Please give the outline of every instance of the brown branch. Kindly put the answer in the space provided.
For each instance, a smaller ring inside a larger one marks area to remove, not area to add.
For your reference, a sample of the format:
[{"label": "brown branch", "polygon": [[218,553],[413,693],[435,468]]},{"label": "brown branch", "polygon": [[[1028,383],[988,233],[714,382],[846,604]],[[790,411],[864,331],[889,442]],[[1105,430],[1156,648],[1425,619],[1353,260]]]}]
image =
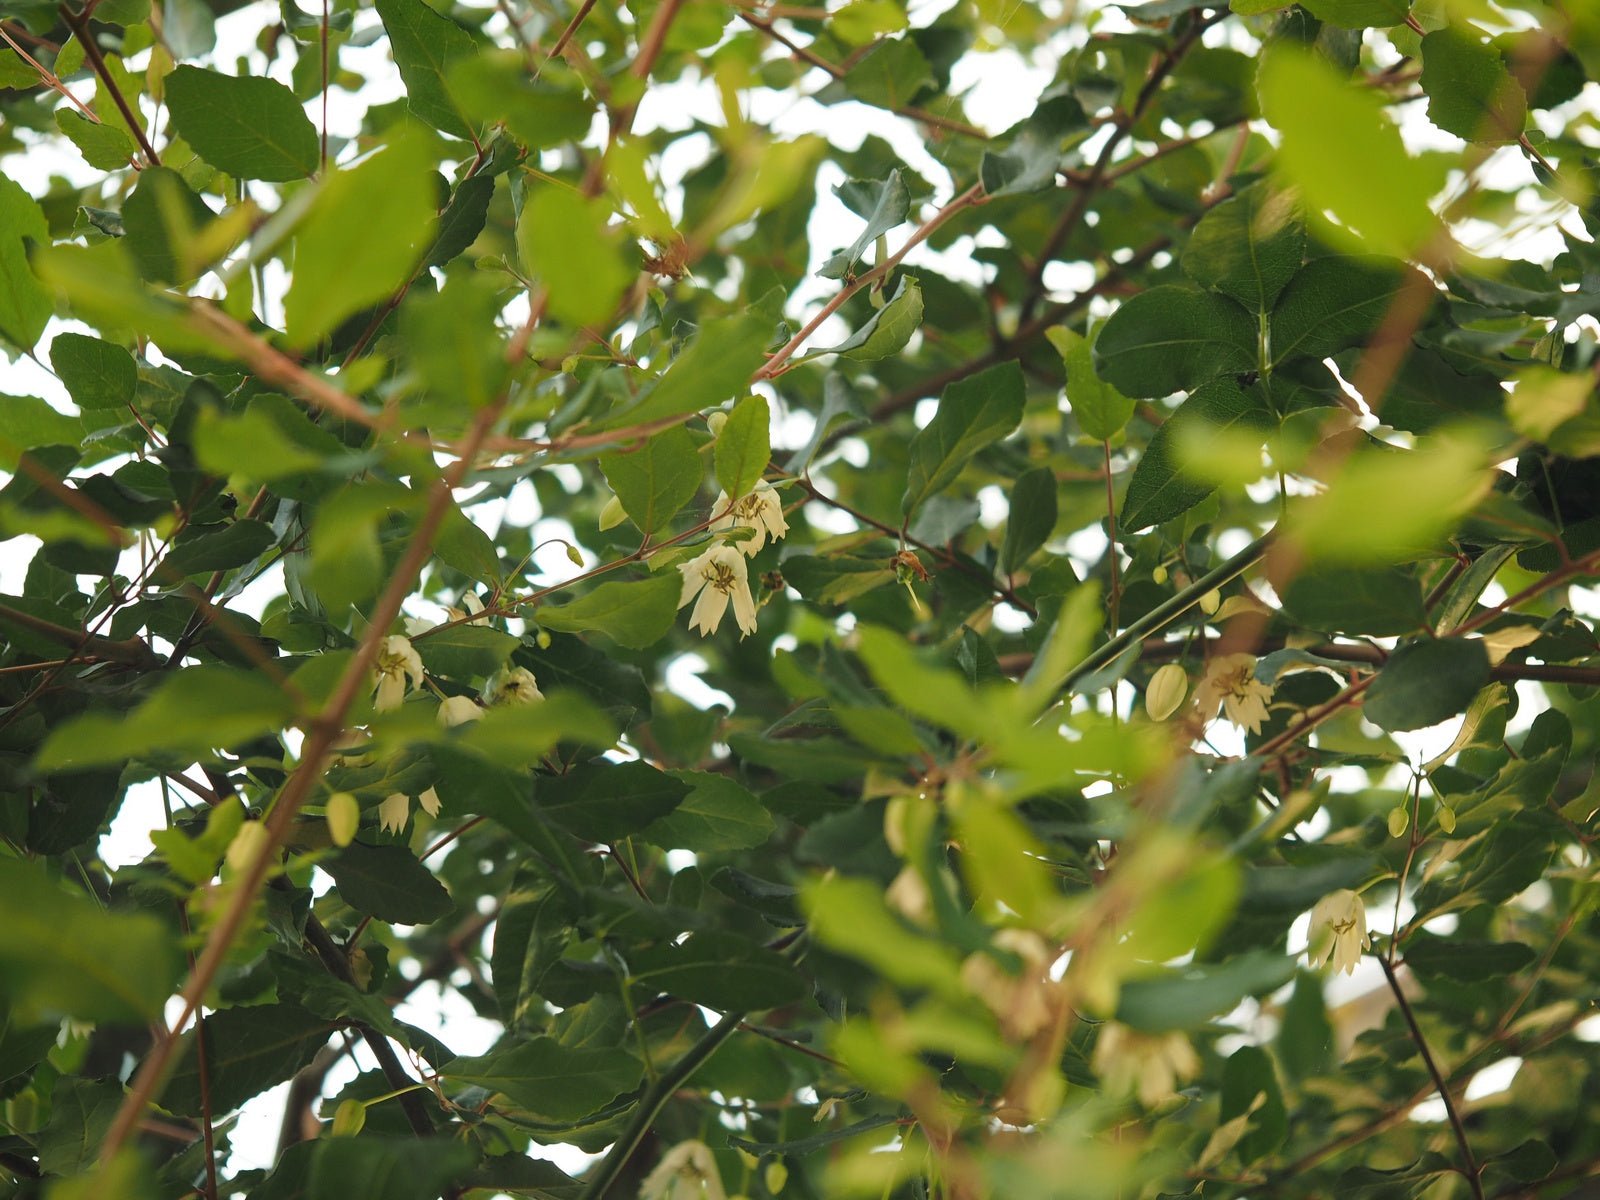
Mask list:
[{"label": "brown branch", "polygon": [[162,165],[159,156],[150,141],[139,118],[111,75],[94,37],[87,20],[84,16],[73,13],[66,3],[57,8],[61,18],[79,40],[86,58],[99,81],[101,87],[105,88],[121,114],[150,164],[157,166]]},{"label": "brown branch", "polygon": [[1394,968],[1388,959],[1378,955],[1378,960],[1399,1009],[1445,1109],[1463,1160],[1461,1172],[1465,1177],[1476,1200],[1485,1200],[1479,1168],[1470,1146],[1465,1129],[1448,1085],[1433,1056],[1421,1030],[1409,1001],[1399,983]]}]

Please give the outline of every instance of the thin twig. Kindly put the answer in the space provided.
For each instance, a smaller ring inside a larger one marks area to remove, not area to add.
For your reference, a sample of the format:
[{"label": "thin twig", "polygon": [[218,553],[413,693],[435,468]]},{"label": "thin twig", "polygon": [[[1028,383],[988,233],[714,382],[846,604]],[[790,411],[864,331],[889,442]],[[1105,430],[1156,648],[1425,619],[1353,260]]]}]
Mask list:
[{"label": "thin twig", "polygon": [[1462,1171],[1476,1200],[1484,1200],[1480,1171],[1470,1146],[1465,1129],[1447,1083],[1434,1058],[1419,1026],[1409,1001],[1399,983],[1393,966],[1390,961],[1379,955],[1379,963],[1399,1009],[1445,1108],[1463,1160]]},{"label": "thin twig", "polygon": [[106,89],[138,143],[148,162],[156,167],[162,164],[160,158],[150,141],[139,118],[111,75],[86,18],[73,12],[66,3],[57,8],[60,16],[78,39],[84,50],[85,56],[102,87]]}]

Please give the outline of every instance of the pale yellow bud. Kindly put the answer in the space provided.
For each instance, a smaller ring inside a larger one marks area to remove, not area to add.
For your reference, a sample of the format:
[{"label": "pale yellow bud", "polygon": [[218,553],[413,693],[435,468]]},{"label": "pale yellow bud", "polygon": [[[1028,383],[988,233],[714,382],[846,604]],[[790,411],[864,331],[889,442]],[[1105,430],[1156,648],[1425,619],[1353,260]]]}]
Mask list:
[{"label": "pale yellow bud", "polygon": [[714,437],[719,436],[728,418],[726,412],[716,411],[709,414],[706,419],[708,428]]},{"label": "pale yellow bud", "polygon": [[607,530],[621,523],[627,516],[620,499],[613,495],[607,502],[602,510],[597,523],[600,530]]},{"label": "pale yellow bud", "polygon": [[350,793],[341,791],[333,794],[326,804],[325,819],[331,840],[337,848],[348,846],[353,840],[360,821],[360,809],[356,798]]},{"label": "pale yellow bud", "polygon": [[331,1137],[353,1137],[360,1133],[365,1124],[366,1114],[366,1105],[357,1099],[346,1099],[337,1106],[330,1131]]},{"label": "pale yellow bud", "polygon": [[764,1173],[764,1182],[768,1191],[775,1196],[782,1191],[786,1183],[788,1174],[786,1164],[780,1159],[774,1159],[767,1164]]},{"label": "pale yellow bud", "polygon": [[1221,596],[1219,590],[1213,589],[1201,596],[1198,603],[1203,612],[1209,615],[1215,614],[1221,606]]},{"label": "pale yellow bud", "polygon": [[1189,682],[1186,672],[1180,664],[1170,662],[1160,667],[1153,675],[1145,693],[1145,704],[1147,712],[1153,721],[1165,721],[1181,706],[1188,692]]},{"label": "pale yellow bud", "polygon": [[230,842],[225,853],[225,860],[230,869],[238,874],[246,873],[265,850],[269,841],[267,829],[261,822],[247,821],[241,825]]}]

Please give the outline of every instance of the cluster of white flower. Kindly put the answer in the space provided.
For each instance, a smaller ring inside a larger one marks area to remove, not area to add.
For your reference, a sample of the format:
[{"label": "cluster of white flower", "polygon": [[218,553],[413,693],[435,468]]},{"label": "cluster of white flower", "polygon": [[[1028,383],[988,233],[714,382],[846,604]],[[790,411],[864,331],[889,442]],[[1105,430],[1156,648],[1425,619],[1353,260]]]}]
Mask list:
[{"label": "cluster of white flower", "polygon": [[708,636],[716,631],[730,603],[743,638],[756,630],[756,605],[750,589],[745,557],[755,555],[770,539],[775,541],[787,535],[788,527],[777,492],[766,481],[759,481],[751,492],[732,501],[724,491],[718,495],[710,528],[716,534],[738,529],[750,530],[752,535],[737,543],[715,543],[699,556],[678,566],[684,583],[678,607],[694,603],[689,626]]}]

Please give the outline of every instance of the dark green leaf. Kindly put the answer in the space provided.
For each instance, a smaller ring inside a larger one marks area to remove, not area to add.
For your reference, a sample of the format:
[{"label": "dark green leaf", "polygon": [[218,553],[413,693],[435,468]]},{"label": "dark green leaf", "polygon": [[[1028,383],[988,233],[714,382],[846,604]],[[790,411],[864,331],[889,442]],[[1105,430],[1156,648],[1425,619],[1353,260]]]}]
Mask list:
[{"label": "dark green leaf", "polygon": [[609,843],[626,837],[641,835],[651,823],[676,809],[692,789],[689,785],[639,760],[620,763],[594,762],[581,764],[562,775],[541,779],[536,796],[538,812],[551,822],[592,843]]},{"label": "dark green leaf", "polygon": [[816,354],[836,354],[858,361],[869,361],[891,357],[902,351],[920,326],[923,315],[923,302],[920,287],[913,277],[903,276],[895,295],[846,340],[836,346],[819,349]]},{"label": "dark green leaf", "polygon": [[1489,659],[1481,641],[1456,638],[1422,639],[1400,646],[1391,654],[1363,699],[1363,715],[1380,728],[1391,731],[1417,729],[1435,724],[1464,711],[1480,689],[1489,682]]},{"label": "dark green leaf", "polygon": [[1260,368],[1257,323],[1243,307],[1224,296],[1169,284],[1150,288],[1122,304],[1101,329],[1094,346],[1094,363],[1099,376],[1126,396],[1158,398],[1189,389],[1223,374],[1240,374]]},{"label": "dark green leaf", "polygon": [[1183,438],[1229,433],[1263,442],[1274,421],[1256,391],[1246,392],[1230,381],[1218,380],[1198,388],[1155,433],[1135,469],[1124,498],[1118,528],[1130,532],[1167,521],[1188,510],[1215,490],[1216,483],[1197,477],[1185,464]]},{"label": "dark green leaf", "polygon": [[866,227],[851,246],[830,258],[816,273],[825,278],[841,279],[846,277],[876,239],[886,234],[905,222],[909,209],[909,195],[901,171],[896,167],[883,182],[848,180],[833,189],[847,205],[867,222]]},{"label": "dark green leaf", "polygon": [[[260,1092],[287,1079],[308,1062],[334,1031],[333,1023],[292,1003],[227,1008],[207,1015],[204,1024],[206,1040],[206,1073],[211,1111],[221,1113],[236,1109]],[[198,1117],[204,1110],[203,1088],[195,1042],[196,1033],[192,1030],[183,1037],[176,1052],[174,1075],[160,1097],[162,1106],[175,1114]]]},{"label": "dark green leaf", "polygon": [[1181,258],[1183,270],[1198,283],[1228,295],[1253,312],[1267,312],[1290,279],[1299,269],[1305,246],[1305,234],[1293,194],[1258,184],[1215,207],[1194,227]]},{"label": "dark green leaf", "polygon": [[284,182],[312,174],[319,162],[319,135],[291,90],[276,81],[258,76],[230,76],[188,65],[180,65],[165,79],[166,100],[175,129],[209,164],[240,178]]},{"label": "dark green leaf", "polygon": [[1062,159],[1062,144],[1066,138],[1088,128],[1087,117],[1079,101],[1068,93],[1044,97],[1032,114],[1008,132],[1009,145],[1005,151],[985,151],[979,167],[979,176],[986,194],[997,197],[1035,192],[1054,187]]},{"label": "dark green leaf", "polygon": [[1515,80],[1495,46],[1482,42],[1469,27],[1449,26],[1429,33],[1422,39],[1421,89],[1429,96],[1428,116],[1435,126],[1468,141],[1495,144],[1516,141],[1522,134],[1527,115],[1527,100],[1522,86]]},{"label": "dark green leaf", "polygon": [[64,332],[56,335],[50,346],[51,363],[75,403],[85,409],[119,408],[132,402],[137,384],[137,367],[131,354],[123,347],[81,334]]},{"label": "dark green leaf", "polygon": [[602,583],[580,598],[560,606],[544,606],[536,610],[536,621],[553,630],[571,632],[601,632],[627,648],[641,649],[652,645],[668,633],[675,621],[682,578],[673,572],[642,581]]},{"label": "dark green leaf", "polygon": [[319,864],[333,877],[340,896],[351,908],[383,921],[410,925],[430,923],[449,913],[453,907],[449,894],[438,880],[406,847],[398,845],[374,846],[356,841]]},{"label": "dark green leaf", "polygon": [[807,993],[805,981],[783,956],[731,933],[707,932],[695,934],[681,944],[664,944],[629,956],[630,977],[651,993],[660,992],[720,1010],[759,1011],[798,1001]]},{"label": "dark green leaf", "polygon": [[928,499],[952,483],[975,452],[1011,433],[1021,420],[1026,396],[1021,369],[1016,362],[1006,362],[948,386],[942,394],[935,417],[911,440],[907,489],[902,502],[902,510],[908,517]]},{"label": "dark green leaf", "polygon": [[644,839],[664,848],[679,848],[701,853],[717,853],[760,846],[769,839],[775,828],[773,820],[757,798],[742,784],[726,776],[707,772],[676,771],[673,776],[693,788],[671,813],[654,821],[641,835]]},{"label": "dark green leaf", "polygon": [[1246,998],[1264,995],[1288,981],[1294,975],[1294,959],[1267,952],[1252,952],[1219,965],[1192,965],[1154,977],[1129,981],[1122,988],[1116,1019],[1148,1033],[1197,1028],[1210,1019],[1225,1014]]},{"label": "dark green leaf", "polygon": [[626,513],[640,531],[649,534],[662,530],[677,512],[694,497],[704,476],[704,465],[693,437],[681,426],[673,426],[650,437],[635,447],[602,456],[599,461],[602,470]]},{"label": "dark green leaf", "polygon": [[1362,345],[1382,324],[1403,288],[1414,286],[1431,290],[1430,284],[1411,273],[1398,261],[1374,256],[1331,256],[1311,261],[1290,281],[1271,316],[1271,353],[1275,364],[1299,357],[1324,358],[1351,347]]},{"label": "dark green leaf", "polygon": [[575,1048],[564,1045],[549,1037],[540,1037],[485,1056],[455,1059],[446,1067],[445,1077],[460,1084],[477,1086],[508,1098],[513,1107],[547,1122],[573,1122],[600,1109],[615,1097],[637,1087],[644,1071],[639,1061],[621,1048]]},{"label": "dark green leaf", "polygon": [[1058,512],[1058,486],[1054,471],[1048,467],[1037,467],[1018,476],[1009,497],[1008,516],[1000,556],[1003,571],[1015,572],[1049,539],[1055,528]]},{"label": "dark green leaf", "polygon": [[1318,569],[1299,572],[1289,585],[1283,598],[1285,610],[1298,622],[1311,629],[1332,633],[1391,636],[1415,632],[1426,623],[1421,587],[1416,575],[1398,568],[1353,568],[1337,571]]},{"label": "dark green leaf", "polygon": [[390,49],[406,87],[408,107],[419,119],[441,132],[464,138],[472,137],[474,129],[446,88],[446,71],[455,60],[472,55],[476,46],[467,31],[420,0],[377,0],[375,6],[389,36]]}]

